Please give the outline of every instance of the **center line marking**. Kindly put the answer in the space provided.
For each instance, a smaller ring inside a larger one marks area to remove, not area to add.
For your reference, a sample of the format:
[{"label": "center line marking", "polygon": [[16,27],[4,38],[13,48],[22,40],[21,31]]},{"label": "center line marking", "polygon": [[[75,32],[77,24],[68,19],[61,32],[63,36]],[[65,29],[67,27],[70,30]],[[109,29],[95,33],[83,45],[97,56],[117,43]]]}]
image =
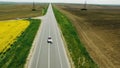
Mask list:
[{"label": "center line marking", "polygon": [[57,48],[59,56],[60,64],[61,67],[59,68],[62,68],[63,64],[62,66],[62,59],[60,54],[60,50],[58,46],[58,42],[57,35],[57,28],[56,24],[54,24],[54,27],[56,27],[54,30],[55,30],[55,34],[56,38]]},{"label": "center line marking", "polygon": [[[50,68],[50,44],[49,42],[48,49],[48,68]],[[50,35],[50,17],[49,20],[49,24],[48,22],[49,28],[49,37]],[[48,9],[48,14],[50,12]],[[49,6],[49,8],[50,8],[50,7]]]}]

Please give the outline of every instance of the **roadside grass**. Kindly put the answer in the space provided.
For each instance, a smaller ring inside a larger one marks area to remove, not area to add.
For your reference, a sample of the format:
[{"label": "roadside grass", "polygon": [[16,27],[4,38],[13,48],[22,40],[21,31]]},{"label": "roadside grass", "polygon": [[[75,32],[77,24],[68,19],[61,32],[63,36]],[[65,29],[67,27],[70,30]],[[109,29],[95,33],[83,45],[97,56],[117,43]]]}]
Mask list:
[{"label": "roadside grass", "polygon": [[28,27],[21,35],[22,36],[19,36],[15,42],[11,45],[10,49],[7,50],[4,54],[5,55],[1,55],[0,53],[0,68],[24,68],[24,66],[26,62],[27,57],[31,48],[33,41],[39,27],[41,21],[37,19],[27,19],[30,21],[30,25]]},{"label": "roadside grass", "polygon": [[80,41],[79,37],[75,28],[72,24],[70,20],[63,14],[58,10],[55,8],[53,8],[55,15],[55,16],[60,27],[62,31],[62,33],[66,41],[68,49],[74,63],[75,67],[76,68],[98,68],[97,64],[93,61],[86,50],[84,46]]},{"label": "roadside grass", "polygon": [[48,5],[46,6],[42,9],[42,15],[45,15],[47,11],[48,7]]}]

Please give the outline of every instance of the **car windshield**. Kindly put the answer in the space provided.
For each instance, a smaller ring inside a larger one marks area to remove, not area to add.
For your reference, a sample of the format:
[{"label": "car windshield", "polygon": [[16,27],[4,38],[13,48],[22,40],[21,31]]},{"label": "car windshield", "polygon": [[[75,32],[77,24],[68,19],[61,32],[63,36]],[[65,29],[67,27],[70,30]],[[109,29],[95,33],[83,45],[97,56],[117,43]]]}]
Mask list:
[{"label": "car windshield", "polygon": [[51,39],[51,37],[48,37],[48,39]]}]

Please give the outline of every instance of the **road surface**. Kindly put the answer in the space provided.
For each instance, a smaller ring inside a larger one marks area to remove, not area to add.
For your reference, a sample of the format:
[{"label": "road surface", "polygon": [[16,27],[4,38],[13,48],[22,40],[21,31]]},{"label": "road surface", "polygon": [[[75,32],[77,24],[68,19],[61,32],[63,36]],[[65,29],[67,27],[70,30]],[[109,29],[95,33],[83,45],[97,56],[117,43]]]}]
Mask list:
[{"label": "road surface", "polygon": [[[39,30],[34,42],[34,46],[35,46],[33,51],[32,56],[30,59],[28,66],[28,68],[70,68],[70,64],[67,57],[63,42],[61,37],[59,28],[58,27],[57,22],[54,15],[51,4],[50,4],[48,8],[48,10],[46,14],[46,15],[41,18],[42,20],[42,22]],[[53,41],[53,44],[47,43],[47,40],[48,36],[51,36]]]}]

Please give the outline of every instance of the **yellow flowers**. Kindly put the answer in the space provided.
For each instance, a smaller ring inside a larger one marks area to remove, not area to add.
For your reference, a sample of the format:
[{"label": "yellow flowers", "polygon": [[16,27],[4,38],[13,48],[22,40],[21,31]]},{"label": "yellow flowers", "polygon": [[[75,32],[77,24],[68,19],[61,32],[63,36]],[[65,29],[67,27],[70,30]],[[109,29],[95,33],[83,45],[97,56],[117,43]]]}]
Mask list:
[{"label": "yellow flowers", "polygon": [[29,25],[30,24],[29,21],[23,20],[10,20],[8,21],[0,21],[0,52],[5,52],[9,47],[10,49],[10,45],[14,42],[15,42],[15,40],[18,36],[22,35],[21,34]]}]

